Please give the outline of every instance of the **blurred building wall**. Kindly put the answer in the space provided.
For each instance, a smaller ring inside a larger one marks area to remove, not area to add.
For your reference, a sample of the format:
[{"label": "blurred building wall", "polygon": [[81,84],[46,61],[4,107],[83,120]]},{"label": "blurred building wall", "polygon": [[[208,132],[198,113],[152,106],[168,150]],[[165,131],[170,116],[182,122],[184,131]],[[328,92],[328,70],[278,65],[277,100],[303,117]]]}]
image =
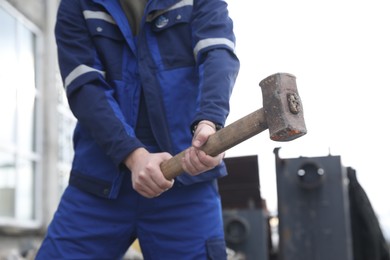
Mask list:
[{"label": "blurred building wall", "polygon": [[[65,176],[61,175],[69,166],[65,160],[61,159],[61,134],[59,127],[62,121],[69,120],[73,122],[70,112],[65,109],[66,105],[61,98],[62,85],[58,74],[56,54],[56,47],[54,37],[54,23],[59,0],[0,0],[0,8],[26,25],[31,29],[36,37],[35,63],[36,71],[36,85],[39,90],[39,97],[40,101],[37,105],[36,113],[37,127],[36,132],[39,158],[34,181],[34,215],[30,222],[16,221],[10,221],[0,215],[0,259],[26,259],[38,247],[56,207],[64,185]],[[68,137],[62,144],[69,142]],[[1,202],[6,198],[0,198]]]}]

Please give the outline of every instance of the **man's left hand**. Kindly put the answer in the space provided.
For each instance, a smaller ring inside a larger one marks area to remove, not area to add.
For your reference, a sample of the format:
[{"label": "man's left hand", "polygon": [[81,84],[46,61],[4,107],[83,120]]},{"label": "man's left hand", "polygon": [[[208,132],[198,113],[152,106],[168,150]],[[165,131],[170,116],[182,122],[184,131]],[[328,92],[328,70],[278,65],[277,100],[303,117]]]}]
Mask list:
[{"label": "man's left hand", "polygon": [[199,122],[194,132],[194,136],[192,142],[192,146],[185,151],[185,154],[182,160],[182,166],[184,171],[194,176],[211,169],[215,167],[221,163],[224,157],[224,152],[214,157],[208,155],[200,149],[207,141],[210,135],[214,134],[216,132],[216,128],[213,122],[205,120]]}]

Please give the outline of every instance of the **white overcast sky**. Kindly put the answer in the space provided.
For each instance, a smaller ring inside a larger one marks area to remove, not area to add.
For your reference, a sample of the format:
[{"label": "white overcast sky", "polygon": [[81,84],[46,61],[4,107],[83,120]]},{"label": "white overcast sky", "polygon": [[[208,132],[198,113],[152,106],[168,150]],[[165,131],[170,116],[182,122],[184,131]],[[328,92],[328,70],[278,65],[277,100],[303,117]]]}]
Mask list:
[{"label": "white overcast sky", "polygon": [[390,145],[389,110],[390,98],[390,41],[389,37],[390,15],[390,5],[384,0],[359,0],[329,1],[289,0],[258,1],[248,0],[227,0],[237,39],[236,51],[241,63],[241,68],[231,100],[231,111],[227,123],[228,124],[262,107],[262,94],[258,83],[264,78],[277,72],[287,72],[296,76],[298,89],[303,105],[306,124],[308,132],[305,136],[287,143],[278,143],[270,140],[266,131],[226,151],[226,157],[250,155],[258,155],[259,159],[260,182],[262,195],[267,201],[269,208],[273,211],[277,211],[274,147],[281,147],[280,154],[282,158],[311,157],[333,155],[341,157],[343,165],[353,167],[357,172],[358,180],[365,190],[378,216],[386,237],[390,240],[390,162],[388,149]]}]

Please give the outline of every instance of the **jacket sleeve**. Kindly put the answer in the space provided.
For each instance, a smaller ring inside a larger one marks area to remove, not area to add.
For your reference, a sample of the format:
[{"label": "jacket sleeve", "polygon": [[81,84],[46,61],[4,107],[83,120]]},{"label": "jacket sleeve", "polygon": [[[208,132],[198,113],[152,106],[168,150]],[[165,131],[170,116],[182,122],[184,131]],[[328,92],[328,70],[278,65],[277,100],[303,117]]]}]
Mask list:
[{"label": "jacket sleeve", "polygon": [[61,1],[58,11],[55,32],[61,76],[62,76],[70,108],[82,129],[85,129],[85,134],[94,139],[105,152],[112,160],[118,166],[130,152],[137,148],[142,146],[141,142],[136,138],[134,130],[130,125],[126,123],[124,116],[117,102],[114,97],[114,91],[107,81],[104,69],[98,55],[88,31],[84,17],[82,8],[77,0],[68,0],[66,1]]},{"label": "jacket sleeve", "polygon": [[193,49],[195,58],[197,62],[200,78],[200,93],[198,99],[198,107],[196,115],[193,122],[196,122],[205,119],[209,120],[220,125],[224,125],[229,112],[229,102],[232,91],[239,69],[239,61],[235,53],[235,36],[233,30],[233,23],[228,13],[226,1],[217,0],[200,0],[195,2],[195,11],[192,24],[193,32],[194,45]]}]

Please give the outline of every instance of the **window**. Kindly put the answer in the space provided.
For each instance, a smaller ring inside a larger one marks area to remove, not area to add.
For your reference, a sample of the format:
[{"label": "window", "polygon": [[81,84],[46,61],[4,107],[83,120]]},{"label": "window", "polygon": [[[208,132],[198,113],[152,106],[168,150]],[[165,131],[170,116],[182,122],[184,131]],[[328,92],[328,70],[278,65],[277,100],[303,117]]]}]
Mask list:
[{"label": "window", "polygon": [[57,79],[58,101],[57,109],[58,113],[58,160],[57,169],[59,176],[59,184],[58,195],[62,194],[68,183],[70,173],[71,169],[71,165],[74,154],[72,139],[73,137],[73,131],[76,124],[76,120],[70,110],[62,83],[61,79]]},{"label": "window", "polygon": [[19,20],[0,5],[0,22],[1,26],[0,35],[0,115],[0,196],[1,200],[0,207],[0,224],[16,223],[22,225],[37,222],[36,186],[41,159],[38,138],[37,139],[38,115],[37,107],[40,101],[40,94],[36,82],[36,48],[37,36],[23,21]]}]

